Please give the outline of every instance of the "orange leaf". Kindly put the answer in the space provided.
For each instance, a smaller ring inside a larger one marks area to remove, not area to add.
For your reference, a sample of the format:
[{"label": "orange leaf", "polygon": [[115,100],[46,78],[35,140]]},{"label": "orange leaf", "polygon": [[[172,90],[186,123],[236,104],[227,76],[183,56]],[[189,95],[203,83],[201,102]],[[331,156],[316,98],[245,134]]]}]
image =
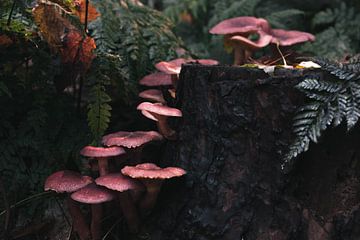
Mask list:
[{"label": "orange leaf", "polygon": [[[85,23],[86,5],[86,0],[74,0],[76,12],[75,13],[80,19],[81,23]],[[90,3],[89,2],[88,11],[88,22],[90,22],[96,19],[100,15],[97,11],[95,7]]]},{"label": "orange leaf", "polygon": [[79,32],[75,31],[71,31],[64,37],[63,42],[64,44],[61,50],[62,62],[67,63],[74,64],[80,62],[83,66],[86,71],[89,68],[94,57],[93,51],[96,47],[95,42],[93,38],[87,36],[84,38]]}]

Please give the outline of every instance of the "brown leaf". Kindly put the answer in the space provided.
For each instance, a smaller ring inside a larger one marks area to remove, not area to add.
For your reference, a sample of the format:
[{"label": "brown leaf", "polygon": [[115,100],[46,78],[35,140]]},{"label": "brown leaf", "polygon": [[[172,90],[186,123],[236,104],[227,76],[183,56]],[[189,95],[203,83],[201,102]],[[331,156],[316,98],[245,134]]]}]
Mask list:
[{"label": "brown leaf", "polygon": [[[76,11],[75,10],[75,14],[80,18],[81,23],[85,23],[86,5],[86,0],[75,0],[74,2]],[[88,22],[90,22],[96,19],[100,15],[97,11],[95,7],[90,3],[89,2],[88,11]]]},{"label": "brown leaf", "polygon": [[59,12],[55,8],[54,6],[45,4],[41,2],[37,7],[33,9],[33,13],[34,19],[39,28],[41,34],[45,40],[49,45],[51,49],[57,51],[62,45],[62,38],[66,32],[76,29],[68,20],[61,16]]},{"label": "brown leaf", "polygon": [[63,48],[59,51],[61,51],[62,60],[64,63],[68,63],[72,64],[81,63],[86,71],[89,68],[94,57],[93,50],[97,47],[93,38],[87,36],[84,38],[79,32],[75,31],[71,31],[64,37],[63,42]]}]

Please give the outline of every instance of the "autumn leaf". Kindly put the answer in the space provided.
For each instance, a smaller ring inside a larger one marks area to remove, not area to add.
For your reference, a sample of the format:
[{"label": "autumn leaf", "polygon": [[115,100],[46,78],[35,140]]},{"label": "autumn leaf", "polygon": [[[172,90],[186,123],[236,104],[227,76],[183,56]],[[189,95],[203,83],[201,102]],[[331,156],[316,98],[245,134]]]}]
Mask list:
[{"label": "autumn leaf", "polygon": [[89,68],[94,57],[93,51],[96,47],[95,42],[92,38],[87,36],[85,37],[81,30],[78,29],[59,13],[53,5],[42,4],[37,6],[33,11],[35,21],[39,27],[42,36],[54,52],[60,52],[62,62],[68,64],[81,64],[85,71]]},{"label": "autumn leaf", "polygon": [[[81,23],[85,23],[86,5],[86,0],[76,0],[74,1],[75,7],[75,13],[80,19]],[[95,7],[90,3],[89,2],[88,9],[88,22],[90,22],[96,19],[100,15],[97,11]]]},{"label": "autumn leaf", "polygon": [[12,44],[13,42],[7,35],[3,34],[1,35],[0,36],[0,46],[2,46],[6,47]]},{"label": "autumn leaf", "polygon": [[38,6],[33,9],[33,14],[35,22],[39,28],[42,36],[49,45],[51,49],[57,51],[62,45],[62,38],[68,31],[75,30],[75,28],[67,19],[60,15],[60,13],[56,10],[54,6],[45,4],[41,2]]},{"label": "autumn leaf", "polygon": [[62,60],[65,63],[75,64],[76,63],[81,63],[86,71],[89,68],[94,57],[93,51],[96,47],[94,39],[88,36],[83,37],[83,35],[76,31],[70,31],[63,39],[63,46],[60,51],[61,52]]}]

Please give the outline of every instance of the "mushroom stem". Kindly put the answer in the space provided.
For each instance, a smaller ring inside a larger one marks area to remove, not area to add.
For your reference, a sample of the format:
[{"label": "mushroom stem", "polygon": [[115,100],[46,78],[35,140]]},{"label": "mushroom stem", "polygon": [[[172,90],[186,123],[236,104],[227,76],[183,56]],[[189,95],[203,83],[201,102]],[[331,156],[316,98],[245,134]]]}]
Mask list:
[{"label": "mushroom stem", "polygon": [[168,117],[153,113],[152,113],[156,118],[158,120],[157,123],[158,130],[166,139],[171,140],[176,140],[176,132],[172,129],[170,127],[167,122],[167,118]]},{"label": "mushroom stem", "polygon": [[80,239],[81,240],[90,240],[91,238],[90,230],[88,224],[87,224],[84,216],[81,211],[78,203],[72,199],[71,198],[69,194],[66,199],[66,203],[68,208],[69,213],[72,219],[73,225],[73,227],[75,231],[78,235]]},{"label": "mushroom stem", "polygon": [[143,214],[146,215],[151,212],[151,211],[154,207],[156,203],[158,195],[160,191],[162,185],[162,181],[160,180],[144,180],[142,181],[146,187],[146,193],[143,199],[140,201],[139,206]]},{"label": "mushroom stem", "polygon": [[91,232],[92,240],[100,240],[102,237],[102,232],[101,221],[103,213],[102,205],[100,204],[92,204],[91,207],[92,216],[91,225]]},{"label": "mushroom stem", "polygon": [[174,88],[175,90],[177,88],[178,78],[178,74],[171,74],[171,81]]},{"label": "mushroom stem", "polygon": [[244,63],[245,59],[245,50],[240,46],[236,44],[234,46],[234,65],[242,65]]},{"label": "mushroom stem", "polygon": [[101,176],[108,174],[109,172],[108,159],[105,157],[98,157],[97,159],[98,161],[98,165],[100,177]]},{"label": "mushroom stem", "polygon": [[134,233],[138,232],[139,228],[139,219],[136,207],[134,203],[134,202],[129,194],[129,191],[124,191],[126,192],[121,192],[118,194],[118,198],[120,202],[120,206],[125,218],[127,222],[128,227],[131,232]]}]

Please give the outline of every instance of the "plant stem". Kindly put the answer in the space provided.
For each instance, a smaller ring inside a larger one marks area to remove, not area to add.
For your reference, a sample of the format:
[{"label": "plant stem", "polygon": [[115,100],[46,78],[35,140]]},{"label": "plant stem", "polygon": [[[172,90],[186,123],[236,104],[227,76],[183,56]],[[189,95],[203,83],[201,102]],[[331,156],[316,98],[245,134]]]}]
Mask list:
[{"label": "plant stem", "polygon": [[10,26],[11,22],[12,15],[15,8],[16,2],[16,0],[13,0],[13,3],[8,17],[7,22],[7,26]]}]

